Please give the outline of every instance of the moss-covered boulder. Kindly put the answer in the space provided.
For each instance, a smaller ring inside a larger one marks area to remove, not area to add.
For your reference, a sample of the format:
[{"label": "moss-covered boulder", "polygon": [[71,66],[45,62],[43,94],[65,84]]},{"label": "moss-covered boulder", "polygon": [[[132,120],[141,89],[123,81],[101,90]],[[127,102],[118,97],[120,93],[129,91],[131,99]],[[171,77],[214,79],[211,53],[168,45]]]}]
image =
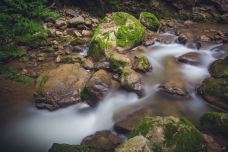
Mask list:
[{"label": "moss-covered boulder", "polygon": [[60,144],[54,143],[51,148],[50,148],[48,152],[96,152],[96,151],[88,146],[84,145],[76,145]]},{"label": "moss-covered boulder", "polygon": [[136,136],[141,135],[147,138],[150,142],[152,151],[156,151],[181,152],[195,152],[201,150],[203,143],[203,137],[202,135],[188,120],[180,118],[172,117],[173,116],[165,117],[161,117],[158,116],[154,117],[146,117],[143,119],[141,121],[134,129],[130,135],[129,138],[135,137]]},{"label": "moss-covered boulder", "polygon": [[228,114],[217,112],[211,112],[204,114],[200,119],[200,124],[202,129],[208,131],[208,132],[218,134],[223,135],[227,137],[228,137]]},{"label": "moss-covered boulder", "polygon": [[208,78],[204,80],[202,84],[198,89],[198,93],[209,103],[211,104],[227,110],[228,110],[228,79],[226,78]]},{"label": "moss-covered boulder", "polygon": [[209,70],[211,75],[216,78],[228,78],[228,57],[224,58],[226,59],[221,59],[216,61],[210,66]]},{"label": "moss-covered boulder", "polygon": [[159,27],[160,23],[157,17],[153,14],[149,12],[142,12],[140,15],[140,21],[144,26],[150,30],[154,31],[158,31],[157,30]]},{"label": "moss-covered boulder", "polygon": [[147,57],[146,56],[142,56],[138,57],[136,56],[134,60],[133,67],[134,70],[145,73],[151,71],[152,69],[152,67]]},{"label": "moss-covered boulder", "polygon": [[88,51],[89,56],[92,56],[95,60],[99,60],[104,57],[109,57],[110,55],[113,51],[117,51],[122,52],[134,46],[144,40],[145,28],[136,18],[131,15],[127,13],[121,12],[115,12],[110,15],[106,16],[97,28],[94,35],[93,35],[89,48],[89,53]]}]

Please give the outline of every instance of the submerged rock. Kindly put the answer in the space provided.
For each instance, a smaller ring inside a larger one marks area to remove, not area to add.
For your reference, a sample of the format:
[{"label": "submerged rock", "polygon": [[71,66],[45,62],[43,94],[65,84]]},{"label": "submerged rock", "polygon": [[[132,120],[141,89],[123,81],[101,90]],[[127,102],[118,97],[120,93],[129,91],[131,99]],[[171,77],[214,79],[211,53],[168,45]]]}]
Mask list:
[{"label": "submerged rock", "polygon": [[205,114],[200,118],[200,122],[201,128],[209,132],[210,133],[212,133],[228,137],[228,114],[216,112],[210,112]]},{"label": "submerged rock", "polygon": [[198,93],[209,103],[211,104],[227,110],[228,110],[228,93],[227,95],[228,89],[228,79],[226,78],[208,78],[204,80],[202,84],[198,89]]},{"label": "submerged rock", "polygon": [[201,54],[200,54],[196,52],[189,52],[189,53],[182,55],[179,57],[178,56],[178,61],[181,62],[194,65],[200,65],[201,63]]},{"label": "submerged rock", "polygon": [[54,143],[51,148],[50,148],[48,152],[96,152],[94,149],[89,147],[90,146],[80,145],[74,145],[64,144],[60,144]]},{"label": "submerged rock", "polygon": [[115,148],[123,142],[123,139],[116,134],[116,133],[109,131],[99,131],[92,135],[87,137],[82,140],[81,145],[86,145],[93,148],[94,149],[98,152],[113,152]]},{"label": "submerged rock", "polygon": [[165,73],[166,81],[159,86],[159,93],[164,93],[168,95],[179,97],[188,97],[188,93],[185,86],[185,80],[182,73],[178,70],[180,69],[178,62],[174,59],[176,58],[170,58],[166,60],[166,64],[165,65],[166,69]]},{"label": "submerged rock", "polygon": [[130,91],[133,91],[140,95],[144,94],[143,93],[143,80],[141,75],[130,68],[129,67],[125,67],[127,68],[124,68],[120,78],[121,80],[121,86],[126,89]]},{"label": "submerged rock", "polygon": [[135,136],[135,137],[130,139],[125,142],[120,146],[116,148],[115,152],[154,152],[150,149],[151,145],[150,143],[149,140],[142,136]]},{"label": "submerged rock", "polygon": [[150,30],[154,31],[158,31],[157,30],[159,27],[159,23],[160,25],[158,18],[153,14],[149,12],[142,12],[140,15],[140,22],[146,27]]},{"label": "submerged rock", "polygon": [[175,151],[182,152],[188,152],[199,151],[202,149],[203,141],[203,137],[201,133],[187,120],[182,118],[178,118],[170,116],[168,117],[161,117],[158,116],[154,117],[146,117],[137,125],[129,136],[130,140],[139,135],[141,135],[148,139],[151,146],[150,145],[150,150],[153,151],[162,151],[177,152]]},{"label": "submerged rock", "polygon": [[36,85],[37,94],[38,94],[36,98],[35,103],[38,108],[45,108],[50,110],[54,110],[58,108],[62,107],[79,102],[80,100],[80,93],[84,88],[86,83],[90,76],[90,73],[85,70],[86,69],[81,68],[79,64],[63,64],[65,65],[60,65],[58,68],[45,72],[38,77]]},{"label": "submerged rock", "polygon": [[143,41],[145,32],[145,28],[144,27],[136,18],[131,15],[127,13],[121,12],[115,12],[110,15],[105,17],[103,20],[103,22],[99,25],[94,34],[91,41],[88,54],[96,60],[100,60],[100,59],[105,57],[109,57],[111,52],[115,51],[122,52],[128,49]]}]

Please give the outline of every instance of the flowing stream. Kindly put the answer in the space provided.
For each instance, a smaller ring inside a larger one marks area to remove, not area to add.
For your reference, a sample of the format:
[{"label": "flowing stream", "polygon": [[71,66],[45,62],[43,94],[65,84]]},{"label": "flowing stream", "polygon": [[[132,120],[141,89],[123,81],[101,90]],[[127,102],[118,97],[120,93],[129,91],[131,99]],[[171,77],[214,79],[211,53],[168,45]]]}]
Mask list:
[{"label": "flowing stream", "polygon": [[[4,127],[1,132],[0,142],[2,147],[0,148],[5,149],[5,152],[11,151],[24,152],[47,152],[53,143],[79,144],[83,138],[100,130],[111,130],[115,122],[114,116],[123,115],[144,107],[149,107],[154,115],[170,115],[186,117],[197,125],[199,117],[204,113],[208,111],[218,111],[210,106],[197,95],[195,89],[202,81],[204,78],[209,76],[208,69],[209,64],[216,60],[212,56],[211,48],[210,47],[200,50],[189,49],[182,45],[176,44],[164,44],[156,43],[155,45],[148,47],[147,51],[145,51],[145,54],[149,59],[153,67],[153,70],[145,75],[145,86],[146,96],[140,99],[133,93],[122,91],[111,92],[97,107],[91,108],[84,103],[75,105],[52,112],[44,110],[38,110],[34,107],[30,106],[23,111],[19,117]],[[177,99],[166,96],[163,96],[157,93],[159,84],[160,84],[176,76],[167,74],[167,71],[171,73],[176,70],[177,76],[184,80],[184,84],[187,88],[190,95],[189,99]],[[201,55],[202,64],[199,66],[195,66],[182,63],[174,67],[166,65],[166,61],[174,57],[177,57],[189,52],[199,52]]]}]

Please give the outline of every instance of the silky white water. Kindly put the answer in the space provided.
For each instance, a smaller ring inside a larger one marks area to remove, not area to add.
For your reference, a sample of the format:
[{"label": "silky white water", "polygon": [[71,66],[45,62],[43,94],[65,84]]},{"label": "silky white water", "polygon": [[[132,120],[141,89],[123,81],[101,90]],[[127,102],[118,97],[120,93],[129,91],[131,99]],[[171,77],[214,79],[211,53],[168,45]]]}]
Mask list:
[{"label": "silky white water", "polygon": [[[44,110],[40,110],[30,107],[23,112],[22,116],[8,125],[1,134],[2,143],[6,143],[2,146],[12,151],[46,152],[50,148],[53,143],[58,143],[79,144],[83,138],[96,132],[102,130],[111,130],[115,122],[114,121],[113,116],[124,110],[126,114],[126,109],[131,109],[132,112],[140,107],[149,105],[156,116],[157,115],[171,115],[184,116],[194,121],[196,121],[203,112],[212,110],[202,99],[198,97],[194,91],[197,84],[198,84],[205,78],[209,76],[208,67],[216,58],[213,58],[209,49],[199,50],[190,49],[178,44],[169,44],[169,45],[157,43],[156,44],[148,48],[145,54],[149,59],[153,67],[152,72],[146,74],[145,79],[145,88],[146,96],[140,100],[136,94],[122,91],[111,92],[96,108],[90,108],[86,103],[79,104],[51,112]],[[191,99],[184,99],[172,100],[166,97],[159,96],[155,93],[158,91],[158,86],[169,77],[163,74],[167,70],[163,63],[167,58],[176,57],[174,58],[189,52],[199,52],[202,57],[202,64],[199,66],[195,66],[181,63],[178,70],[182,73],[190,92]]]}]

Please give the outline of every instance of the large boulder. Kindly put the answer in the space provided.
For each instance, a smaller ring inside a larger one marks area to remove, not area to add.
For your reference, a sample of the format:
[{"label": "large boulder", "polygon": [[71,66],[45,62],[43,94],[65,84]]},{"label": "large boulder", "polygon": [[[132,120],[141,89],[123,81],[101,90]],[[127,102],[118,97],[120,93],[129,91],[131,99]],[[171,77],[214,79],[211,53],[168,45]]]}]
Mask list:
[{"label": "large boulder", "polygon": [[48,152],[96,152],[94,149],[89,147],[90,146],[82,145],[76,145],[60,144],[54,143],[51,148],[50,148]]},{"label": "large boulder", "polygon": [[212,78],[208,78],[203,81],[201,86],[198,88],[198,92],[205,100],[211,104],[227,110],[228,110],[228,93],[227,95],[228,89],[228,67],[227,69],[228,61],[228,57],[227,57],[224,59],[218,60],[213,63],[210,67],[209,70],[212,76],[213,76]]},{"label": "large boulder", "polygon": [[121,12],[115,12],[105,17],[96,30],[94,35],[93,36],[90,44],[89,49],[88,55],[93,57],[96,60],[100,60],[100,59],[105,57],[109,58],[110,54],[114,51],[122,52],[126,50],[131,48],[137,44],[143,41],[145,32],[145,28],[136,18],[131,15],[127,13]]},{"label": "large boulder", "polygon": [[148,139],[151,145],[151,150],[154,151],[159,151],[180,152],[191,152],[200,151],[202,147],[203,143],[203,137],[201,133],[187,120],[182,118],[177,118],[172,116],[166,117],[154,116],[156,117],[146,117],[143,119],[141,121],[134,129],[128,138],[132,138],[136,136],[141,135]]},{"label": "large boulder", "polygon": [[72,104],[78,103],[81,99],[80,98],[80,93],[84,88],[91,74],[84,69],[80,67],[80,64],[76,63],[78,64],[65,64],[61,65],[55,69],[45,72],[38,77],[36,85],[37,95],[35,102],[36,106],[39,108],[43,108],[47,109],[52,110]]},{"label": "large boulder", "polygon": [[159,23],[160,25],[158,18],[153,14],[149,12],[142,12],[140,15],[140,22],[146,27],[150,30],[154,31],[158,31],[157,30],[159,27]]},{"label": "large boulder", "polygon": [[81,145],[85,145],[89,146],[93,148],[98,152],[113,152],[115,148],[123,142],[123,138],[122,138],[115,133],[110,131],[100,131],[98,132],[97,132],[93,135],[91,135],[83,139],[83,142],[82,140]]},{"label": "large boulder", "polygon": [[112,80],[112,74],[106,71],[101,69],[94,73],[87,83],[85,88],[81,94],[81,97],[85,99],[87,103],[91,106],[95,106],[97,103],[99,101],[105,97],[109,92],[110,90],[115,88],[119,86],[118,85],[116,81]]},{"label": "large boulder", "polygon": [[221,135],[228,137],[228,114],[216,112],[210,112],[205,114],[200,118],[200,122],[201,128],[211,133],[213,133]]},{"label": "large boulder", "polygon": [[222,78],[208,78],[204,80],[202,84],[198,89],[198,92],[207,102],[211,104],[227,110],[228,110],[228,93],[227,95],[228,89],[228,79]]}]

